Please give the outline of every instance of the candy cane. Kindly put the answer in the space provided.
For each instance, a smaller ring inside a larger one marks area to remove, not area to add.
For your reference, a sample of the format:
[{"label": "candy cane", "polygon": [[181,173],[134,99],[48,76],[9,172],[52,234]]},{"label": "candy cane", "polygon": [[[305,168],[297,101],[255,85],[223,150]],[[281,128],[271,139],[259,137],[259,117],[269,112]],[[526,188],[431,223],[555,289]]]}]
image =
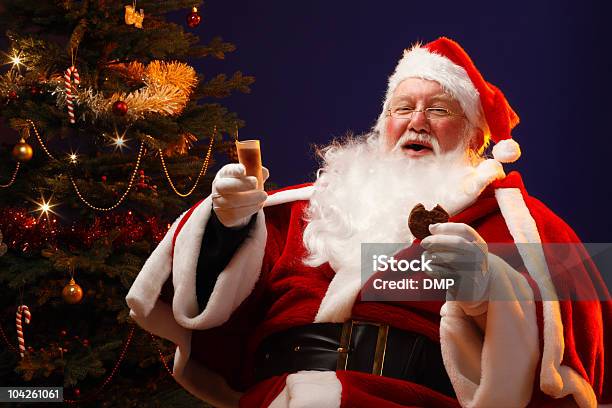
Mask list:
[{"label": "candy cane", "polygon": [[80,80],[77,68],[73,65],[65,71],[64,79],[65,79],[66,98],[66,102],[68,110],[68,114],[70,123],[75,124],[74,104],[74,100],[76,92],[76,87],[80,82]]},{"label": "candy cane", "polygon": [[25,351],[25,344],[23,331],[22,324],[22,311],[25,318],[25,323],[28,324],[30,323],[31,315],[28,306],[24,305],[18,306],[16,317],[16,322],[17,334],[19,346],[20,354],[23,359]]}]

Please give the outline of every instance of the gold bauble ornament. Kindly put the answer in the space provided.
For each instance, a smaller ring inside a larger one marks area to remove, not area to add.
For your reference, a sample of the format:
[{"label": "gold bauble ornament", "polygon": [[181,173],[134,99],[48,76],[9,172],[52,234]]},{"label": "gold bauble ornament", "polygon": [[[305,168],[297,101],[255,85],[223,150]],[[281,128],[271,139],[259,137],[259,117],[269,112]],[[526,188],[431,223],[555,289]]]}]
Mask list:
[{"label": "gold bauble ornament", "polygon": [[26,142],[24,138],[21,138],[19,142],[14,147],[12,151],[12,155],[14,159],[20,162],[24,162],[28,161],[32,158],[33,154],[33,150],[31,146]]},{"label": "gold bauble ornament", "polygon": [[74,278],[71,278],[68,284],[63,288],[62,292],[62,296],[65,302],[69,304],[74,304],[78,303],[82,300],[83,296],[83,291],[81,287],[75,282]]}]

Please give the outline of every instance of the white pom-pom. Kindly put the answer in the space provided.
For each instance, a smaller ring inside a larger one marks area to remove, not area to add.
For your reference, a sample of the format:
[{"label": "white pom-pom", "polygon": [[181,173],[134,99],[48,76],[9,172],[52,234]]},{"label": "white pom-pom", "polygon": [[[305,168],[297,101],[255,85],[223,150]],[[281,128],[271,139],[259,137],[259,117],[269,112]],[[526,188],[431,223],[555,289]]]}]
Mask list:
[{"label": "white pom-pom", "polygon": [[511,163],[516,161],[521,156],[521,152],[520,147],[518,143],[512,139],[507,139],[499,141],[493,148],[492,152],[494,159],[502,163]]}]

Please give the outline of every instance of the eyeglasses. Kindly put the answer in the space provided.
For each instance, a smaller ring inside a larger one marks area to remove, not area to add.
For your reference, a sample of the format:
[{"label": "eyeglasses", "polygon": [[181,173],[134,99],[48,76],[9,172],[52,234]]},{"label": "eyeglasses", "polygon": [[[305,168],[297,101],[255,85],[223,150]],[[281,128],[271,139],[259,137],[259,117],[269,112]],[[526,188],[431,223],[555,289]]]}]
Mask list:
[{"label": "eyeglasses", "polygon": [[392,107],[387,110],[389,116],[399,119],[405,119],[409,120],[412,119],[413,114],[417,112],[423,112],[428,120],[433,120],[453,116],[461,117],[465,117],[465,114],[457,113],[453,112],[448,109],[440,107],[429,107],[424,109],[418,110],[413,108],[409,106],[403,106],[399,105],[401,106]]}]

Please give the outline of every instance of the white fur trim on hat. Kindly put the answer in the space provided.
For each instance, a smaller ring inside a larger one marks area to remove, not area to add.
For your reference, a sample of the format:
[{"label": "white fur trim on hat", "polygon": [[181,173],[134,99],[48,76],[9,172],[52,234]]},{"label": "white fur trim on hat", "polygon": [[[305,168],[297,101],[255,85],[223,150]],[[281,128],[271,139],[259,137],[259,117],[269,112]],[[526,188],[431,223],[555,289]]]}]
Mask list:
[{"label": "white fur trim on hat", "polygon": [[492,152],[494,159],[502,163],[511,163],[516,161],[521,156],[521,152],[520,147],[518,143],[512,139],[505,139],[496,143],[493,148]]},{"label": "white fur trim on hat", "polygon": [[375,128],[379,132],[383,130],[385,116],[392,96],[398,85],[407,78],[421,78],[438,82],[444,90],[459,102],[470,123],[488,132],[488,130],[480,102],[479,94],[464,68],[454,63],[449,59],[441,55],[433,53],[418,44],[409,50],[405,50],[394,72],[389,79],[388,88],[383,106],[383,110]]}]

